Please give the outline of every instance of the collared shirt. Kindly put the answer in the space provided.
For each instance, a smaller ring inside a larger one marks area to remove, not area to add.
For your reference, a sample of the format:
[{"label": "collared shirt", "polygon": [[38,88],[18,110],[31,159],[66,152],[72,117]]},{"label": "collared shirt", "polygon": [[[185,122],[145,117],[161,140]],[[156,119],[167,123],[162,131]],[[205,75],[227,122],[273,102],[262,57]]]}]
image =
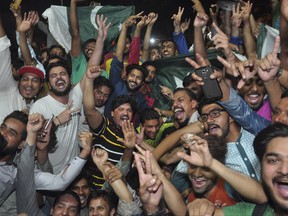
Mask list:
[{"label": "collared shirt", "polygon": [[[241,129],[240,136],[241,136],[239,141],[231,142],[227,143],[227,151],[225,165],[230,168],[240,172],[251,177],[252,178],[256,179],[259,181],[261,179],[260,170],[261,170],[260,163],[257,157],[254,152],[253,143],[255,136],[242,128]],[[243,150],[244,149],[246,156],[243,156],[239,150],[238,146],[237,145],[241,146]],[[247,164],[247,160],[248,162],[249,160],[252,165],[253,169],[251,170]]]}]

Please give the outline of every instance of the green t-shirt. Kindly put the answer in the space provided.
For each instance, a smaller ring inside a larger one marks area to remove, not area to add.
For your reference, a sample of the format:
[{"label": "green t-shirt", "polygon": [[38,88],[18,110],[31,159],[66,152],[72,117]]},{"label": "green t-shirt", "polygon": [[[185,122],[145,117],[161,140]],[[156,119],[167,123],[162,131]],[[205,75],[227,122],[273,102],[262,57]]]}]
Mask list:
[{"label": "green t-shirt", "polygon": [[[144,141],[148,144],[155,148],[160,143],[162,139],[162,135],[165,129],[170,127],[174,126],[174,123],[163,123],[160,128],[155,138],[156,139],[145,139],[144,137]],[[140,126],[139,128],[138,126],[137,130],[140,134]]]},{"label": "green t-shirt", "polygon": [[[227,216],[252,216],[253,211],[256,205],[256,204],[249,203],[243,202],[239,202],[236,204],[231,206],[227,206],[223,208],[224,215]],[[274,210],[268,205],[263,215],[264,216],[274,216]]]},{"label": "green t-shirt", "polygon": [[[79,56],[77,57],[76,58],[71,55],[72,69],[72,75],[71,80],[73,85],[76,85],[82,78],[86,71],[87,65],[88,64],[85,56],[83,52],[81,51]],[[106,71],[104,70],[101,71],[101,76],[102,76],[108,79],[108,75]]]}]

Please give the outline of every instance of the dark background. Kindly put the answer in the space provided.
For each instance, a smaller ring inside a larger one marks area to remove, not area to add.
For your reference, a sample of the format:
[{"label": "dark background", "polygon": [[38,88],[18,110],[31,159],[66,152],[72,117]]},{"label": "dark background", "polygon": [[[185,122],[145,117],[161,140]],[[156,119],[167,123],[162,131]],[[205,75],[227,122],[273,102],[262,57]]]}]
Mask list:
[{"label": "dark background", "polygon": [[[195,13],[192,8],[193,4],[190,0],[97,0],[103,5],[134,5],[136,13],[143,11],[146,15],[150,12],[155,12],[159,14],[158,19],[154,26],[153,30],[152,37],[159,39],[166,39],[172,37],[173,27],[173,22],[171,18],[173,14],[178,12],[178,6],[185,7],[184,15],[182,16],[183,20],[190,17],[193,20]],[[70,0],[22,0],[21,6],[22,8],[22,13],[32,10],[37,10],[41,14],[48,8],[52,5],[59,5],[70,6]],[[11,11],[9,10],[9,6],[12,0],[0,0],[0,11],[2,18],[3,24],[8,36],[14,45],[15,25],[15,20],[13,16]],[[45,34],[36,30],[34,36],[35,41],[46,41]],[[193,36],[193,32],[189,30],[185,33],[188,40]],[[80,7],[81,5],[89,5],[92,0],[85,0],[84,2],[78,3]],[[208,8],[211,3],[211,1],[204,0],[203,3],[204,7]],[[41,21],[44,21],[43,17]],[[192,21],[190,25],[192,26]]]},{"label": "dark background", "polygon": [[[178,12],[178,6],[185,7],[184,13],[182,17],[182,22],[187,18],[191,18],[190,29],[184,34],[189,46],[193,40],[193,20],[196,14],[192,9],[193,3],[191,0],[96,0],[103,5],[125,5],[123,6],[134,5],[136,13],[143,11],[146,15],[150,12],[155,12],[159,14],[158,19],[154,26],[152,36],[156,39],[165,39],[172,38],[173,26],[173,22],[171,18],[173,14]],[[5,29],[12,43],[12,51],[15,43],[14,37],[15,33],[15,20],[13,15],[9,8],[9,6],[12,0],[0,0],[0,11]],[[22,13],[32,10],[37,10],[40,15],[48,8],[52,5],[59,5],[70,6],[70,0],[22,0]],[[262,15],[266,13],[271,13],[271,9],[268,7],[270,0],[252,0],[253,4],[253,12],[254,16],[258,14]],[[34,42],[46,41],[45,34],[36,29],[34,35]],[[207,14],[209,14],[209,6],[218,0],[201,0]],[[81,6],[88,6],[92,0],[85,0],[77,5]],[[145,30],[141,32],[145,34]],[[41,21],[44,21],[43,17]],[[142,34],[142,40],[144,35]]]}]

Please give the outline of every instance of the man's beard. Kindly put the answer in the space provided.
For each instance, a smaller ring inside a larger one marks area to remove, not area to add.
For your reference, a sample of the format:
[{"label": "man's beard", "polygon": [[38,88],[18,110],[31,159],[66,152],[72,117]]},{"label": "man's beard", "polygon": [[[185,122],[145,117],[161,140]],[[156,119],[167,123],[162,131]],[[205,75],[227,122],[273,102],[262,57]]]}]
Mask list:
[{"label": "man's beard", "polygon": [[70,91],[72,86],[70,82],[69,84],[65,90],[63,92],[59,91],[51,86],[50,91],[56,95],[57,96],[64,96],[68,95]]},{"label": "man's beard", "polygon": [[130,89],[129,82],[130,81],[126,81],[126,84],[129,92],[136,92],[139,88],[140,90],[140,86],[141,87],[143,83],[142,84],[137,86],[132,89],[131,87]]},{"label": "man's beard", "polygon": [[1,159],[7,156],[10,156],[16,153],[17,152],[18,146],[10,147],[6,147],[8,146],[8,142],[7,141],[3,136],[4,135],[0,134],[0,159]]}]

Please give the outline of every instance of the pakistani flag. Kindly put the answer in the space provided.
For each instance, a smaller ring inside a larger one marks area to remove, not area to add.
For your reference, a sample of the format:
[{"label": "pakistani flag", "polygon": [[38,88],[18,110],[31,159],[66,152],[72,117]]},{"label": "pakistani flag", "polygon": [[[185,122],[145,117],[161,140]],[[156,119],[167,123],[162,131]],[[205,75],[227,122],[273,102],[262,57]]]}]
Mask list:
[{"label": "pakistani flag", "polygon": [[[182,83],[184,78],[189,74],[193,72],[194,72],[194,68],[188,63],[185,60],[186,57],[188,57],[194,60],[195,60],[195,57],[193,53],[190,54],[180,55],[173,57],[160,59],[160,60],[155,61],[155,65],[157,66],[157,76],[161,83],[163,85],[173,90],[179,87],[183,87]],[[223,68],[222,67],[221,63],[217,60],[217,55],[222,56],[222,52],[214,51],[208,51],[208,56],[207,56],[211,64],[212,65],[219,68]]]},{"label": "pakistani flag", "polygon": [[[87,6],[83,7],[77,7],[78,18],[81,40],[82,43],[88,39],[97,37],[98,28],[97,23],[96,16],[102,14],[108,18],[107,23],[111,22],[106,41],[106,48],[111,46],[112,42],[119,34],[123,23],[125,19],[133,14],[135,9],[134,6],[96,6],[94,7]],[[69,29],[69,9],[68,7],[52,5],[50,8],[46,9],[42,15],[46,19],[48,19],[49,30],[57,42],[64,47],[67,53],[71,50],[71,37]]]}]

